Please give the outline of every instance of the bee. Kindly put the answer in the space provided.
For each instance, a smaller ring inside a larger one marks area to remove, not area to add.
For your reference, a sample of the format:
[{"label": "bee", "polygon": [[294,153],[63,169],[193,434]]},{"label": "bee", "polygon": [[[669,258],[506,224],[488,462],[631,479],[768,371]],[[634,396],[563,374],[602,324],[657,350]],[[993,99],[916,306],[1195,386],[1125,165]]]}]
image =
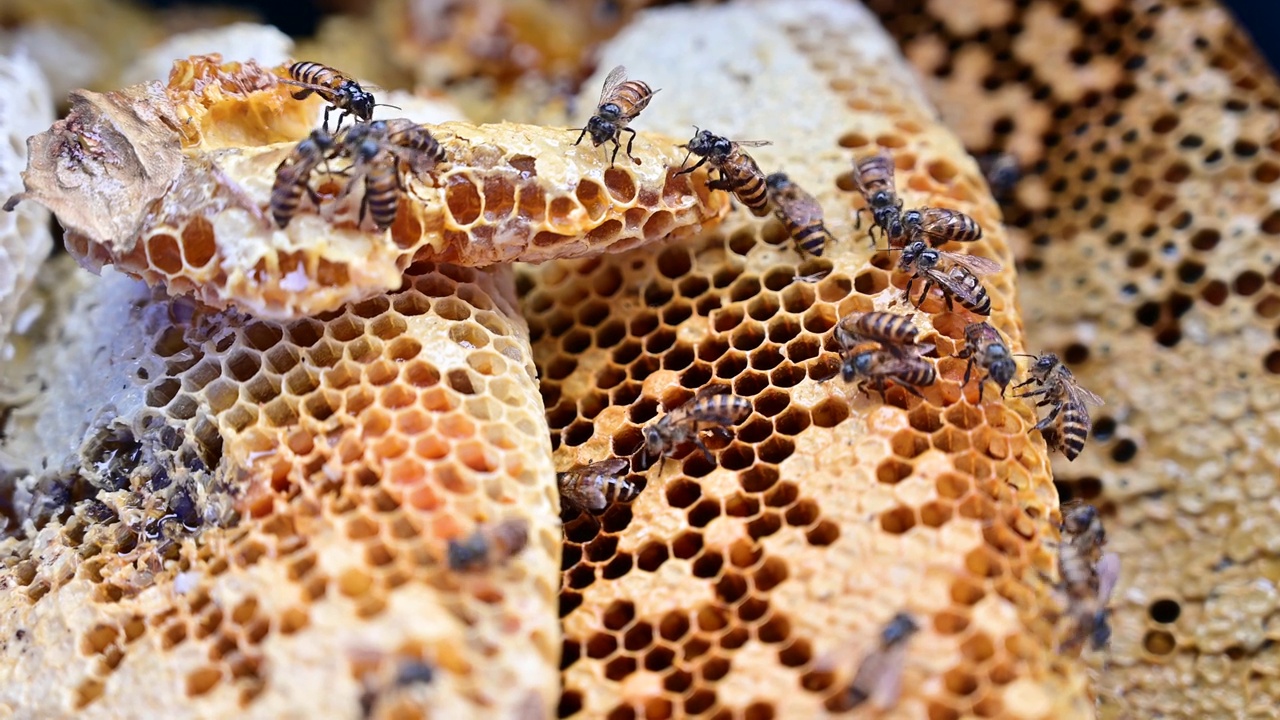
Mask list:
[{"label": "bee", "polygon": [[1070,371],[1054,353],[1046,353],[1036,357],[1030,369],[1030,378],[1014,387],[1019,388],[1035,383],[1039,388],[1022,393],[1019,397],[1043,397],[1035,406],[1052,405],[1052,410],[1034,426],[1033,430],[1040,430],[1048,445],[1064,455],[1068,461],[1073,461],[1083,448],[1092,426],[1086,404],[1100,406],[1105,403],[1100,397],[1080,386]]},{"label": "bee", "polygon": [[648,105],[656,91],[642,81],[626,79],[626,68],[620,64],[612,70],[605,79],[595,115],[591,117],[575,143],[579,144],[588,133],[595,148],[611,140],[615,146],[610,163],[611,168],[620,149],[620,136],[623,131],[631,133],[627,146],[628,157],[636,164],[640,164],[639,160],[633,157],[632,152],[636,131],[628,126]]},{"label": "bee", "polygon": [[849,314],[838,322],[834,331],[837,341],[847,350],[853,348],[859,341],[866,340],[882,343],[887,349],[894,350],[916,345],[918,331],[910,316],[880,311]]},{"label": "bee", "polygon": [[986,371],[987,375],[979,384],[979,401],[981,403],[986,380],[990,379],[999,386],[1003,396],[1017,369],[1016,363],[1010,350],[997,330],[986,322],[975,322],[967,324],[964,331],[966,340],[965,348],[955,356],[968,361],[963,381],[965,386],[969,383],[972,371],[975,365]]},{"label": "bee", "polygon": [[297,211],[304,191],[317,206],[320,198],[308,180],[316,168],[325,163],[335,147],[335,139],[322,129],[316,129],[305,139],[298,143],[294,149],[277,167],[269,204],[272,216],[279,227],[285,228]]},{"label": "bee", "polygon": [[709,161],[719,173],[719,177],[709,182],[707,186],[714,190],[722,190],[733,193],[756,217],[764,217],[768,212],[769,199],[765,176],[756,163],[742,148],[770,145],[770,141],[733,141],[705,130],[699,130],[695,127],[695,136],[684,147],[688,152],[682,166],[687,163],[689,155],[698,155],[701,159],[693,166],[681,170],[676,174],[688,174]]},{"label": "bee", "polygon": [[413,173],[421,175],[429,171],[445,158],[443,149],[426,128],[407,121],[396,120],[392,121],[375,121],[355,126],[340,134],[338,141],[342,153],[350,156],[353,162],[346,172],[351,176],[337,199],[342,200],[363,180],[364,186],[359,215],[359,223],[369,214],[378,230],[386,230],[395,220],[401,194],[406,191],[401,175],[401,163],[407,165]]},{"label": "bee", "polygon": [[906,297],[910,302],[912,287],[917,279],[924,279],[924,289],[915,305],[921,305],[935,284],[942,289],[948,310],[953,310],[953,300],[976,315],[985,316],[990,314],[991,307],[990,298],[976,275],[998,273],[1001,268],[1000,264],[992,260],[978,256],[947,252],[928,247],[924,241],[915,241],[903,248],[898,270],[913,273],[906,289]]},{"label": "bee", "polygon": [[846,694],[846,706],[851,708],[860,706],[870,699],[878,709],[886,710],[896,705],[901,693],[901,684],[905,661],[906,642],[920,629],[914,618],[904,612],[899,612],[881,629],[878,647],[872,651],[862,660]]},{"label": "bee", "polygon": [[1059,554],[1059,570],[1062,581],[1062,588],[1068,599],[1068,612],[1075,628],[1064,645],[1075,648],[1088,638],[1095,650],[1105,646],[1110,636],[1108,604],[1119,579],[1120,559],[1115,553],[1099,554],[1107,539],[1101,519],[1095,507],[1085,504],[1075,504],[1064,507],[1061,529],[1064,541]]},{"label": "bee", "polygon": [[690,400],[643,428],[644,446],[644,461],[648,464],[655,456],[669,457],[682,443],[691,442],[701,451],[708,462],[715,462],[710,451],[699,436],[700,429],[706,429],[727,438],[730,434],[726,427],[740,422],[748,416],[752,409],[750,401],[728,393],[728,388],[720,385],[702,389]]},{"label": "bee", "polygon": [[815,198],[790,180],[785,173],[777,172],[766,177],[766,185],[778,219],[783,224],[801,252],[821,257],[827,243],[834,243],[834,239],[824,225],[822,208]]},{"label": "bee", "polygon": [[625,458],[611,458],[606,460],[576,467],[558,474],[558,483],[560,492],[567,504],[586,511],[595,512],[605,509],[610,502],[628,502],[636,497],[638,493],[635,486],[624,477],[629,464]]},{"label": "bee", "polygon": [[358,82],[335,69],[316,62],[303,61],[293,63],[288,70],[290,79],[282,79],[281,82],[303,88],[291,94],[294,99],[303,100],[315,92],[330,105],[325,109],[323,128],[327,131],[331,110],[341,110],[335,132],[340,129],[343,119],[350,115],[358,122],[367,122],[371,120],[375,107],[379,106],[373,94],[365,90]]},{"label": "bee", "polygon": [[878,227],[889,240],[890,248],[904,244],[905,232],[902,222],[903,201],[897,197],[895,186],[895,171],[892,155],[881,149],[878,153],[855,163],[854,180],[866,203],[866,207],[858,210],[856,217],[859,227],[863,211],[870,213],[874,225],[868,229],[874,244],[875,238],[871,231]]},{"label": "bee", "polygon": [[869,379],[873,388],[882,395],[886,392],[885,381],[890,380],[917,397],[923,397],[917,388],[932,385],[936,380],[936,371],[933,365],[924,358],[887,349],[876,350],[872,349],[852,353],[846,356],[841,367],[841,373],[845,382],[854,382],[860,377]]},{"label": "bee", "polygon": [[931,245],[935,247],[942,245],[949,241],[964,242],[973,242],[982,238],[982,228],[973,218],[961,212],[943,208],[922,207],[901,212],[901,228],[912,241],[927,238]]},{"label": "bee", "polygon": [[497,523],[483,525],[470,535],[461,539],[453,539],[449,541],[447,551],[448,566],[454,571],[466,571],[492,568],[519,553],[527,545],[529,528],[527,520],[512,518]]},{"label": "bee", "polygon": [[985,176],[995,198],[1002,202],[1009,199],[1021,178],[1022,173],[1017,156],[1011,153],[1002,152],[984,155],[978,158],[979,165]]}]

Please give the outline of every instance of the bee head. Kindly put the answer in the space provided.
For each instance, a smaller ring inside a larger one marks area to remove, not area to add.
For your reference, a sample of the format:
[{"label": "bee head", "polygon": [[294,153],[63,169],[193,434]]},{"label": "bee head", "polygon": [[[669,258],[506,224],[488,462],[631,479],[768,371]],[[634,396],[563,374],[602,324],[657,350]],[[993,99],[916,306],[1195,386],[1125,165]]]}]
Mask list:
[{"label": "bee head", "polygon": [[1046,378],[1059,366],[1061,362],[1056,354],[1052,353],[1046,353],[1039,356],[1033,364],[1031,368],[1031,373],[1036,377],[1042,379]]},{"label": "bee head", "polygon": [[882,642],[886,645],[893,645],[912,635],[920,629],[918,625],[910,615],[904,612],[898,612],[885,627],[882,633]]},{"label": "bee head", "polygon": [[374,95],[356,86],[348,91],[350,108],[349,109],[352,114],[361,120],[366,122],[371,120],[376,105],[376,101]]},{"label": "bee head", "polygon": [[1077,536],[1089,529],[1097,519],[1097,509],[1091,504],[1080,504],[1072,507],[1064,514],[1062,526],[1063,531]]},{"label": "bee head", "polygon": [[887,190],[883,190],[873,193],[870,197],[868,203],[873,210],[873,212],[882,209],[893,207],[895,206],[893,193]]},{"label": "bee head", "polygon": [[901,266],[905,267],[919,261],[923,264],[927,262],[931,259],[936,262],[936,253],[930,252],[923,241],[915,241],[903,248],[900,262]]},{"label": "bee head", "polygon": [[922,214],[919,210],[913,209],[902,213],[901,217],[903,225],[920,225],[922,222]]},{"label": "bee head", "polygon": [[771,190],[779,190],[791,184],[787,175],[782,172],[777,172],[771,174],[766,177],[766,185]]},{"label": "bee head", "polygon": [[868,374],[872,368],[874,359],[874,352],[864,352],[845,358],[841,368],[842,379],[846,382],[852,382],[860,375]]},{"label": "bee head", "polygon": [[594,146],[598,146],[615,137],[618,133],[618,129],[614,121],[606,117],[602,113],[591,117],[587,124],[587,131],[591,138]]},{"label": "bee head", "polygon": [[656,425],[645,426],[643,431],[644,439],[644,448],[646,461],[662,454],[665,446],[662,436]]}]

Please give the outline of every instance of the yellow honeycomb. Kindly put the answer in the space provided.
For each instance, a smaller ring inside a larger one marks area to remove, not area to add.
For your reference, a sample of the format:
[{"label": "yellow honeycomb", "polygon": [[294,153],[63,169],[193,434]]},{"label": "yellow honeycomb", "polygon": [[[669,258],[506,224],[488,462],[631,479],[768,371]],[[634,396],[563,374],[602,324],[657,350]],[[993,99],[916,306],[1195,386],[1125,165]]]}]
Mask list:
[{"label": "yellow honeycomb", "polygon": [[1274,447],[1280,444],[1280,276],[1275,247],[1280,221],[1275,185],[1280,178],[1280,84],[1225,8],[1214,2],[1039,2],[1031,4],[876,0],[872,3],[922,75],[944,118],[974,153],[1013,152],[1025,172],[1004,209],[1024,270],[1019,279],[1025,321],[1037,348],[1062,354],[1080,381],[1106,398],[1107,406],[1095,412],[1093,436],[1076,463],[1054,463],[1062,498],[1082,498],[1104,509],[1110,546],[1123,557],[1122,581],[1116,595],[1111,652],[1099,666],[1100,716],[1111,718],[1273,718],[1280,702],[1275,623],[1278,544]]},{"label": "yellow honeycomb", "polygon": [[[559,551],[551,461],[524,322],[516,311],[511,272],[417,263],[407,268],[402,289],[328,314],[281,323],[201,308],[184,299],[170,299],[112,271],[99,281],[71,280],[76,304],[51,321],[67,345],[49,345],[20,369],[48,382],[76,371],[105,349],[129,344],[138,354],[93,379],[112,398],[63,383],[8,424],[4,451],[31,464],[5,468],[21,527],[9,527],[2,542],[6,642],[0,645],[0,707],[21,708],[26,717],[118,718],[195,706],[208,717],[360,716],[361,709],[381,717],[511,717],[518,707],[553,706],[558,647],[553,578]],[[508,565],[463,575],[446,570],[447,542],[513,516],[529,520],[529,545]],[[57,688],[25,680],[46,675],[52,666],[62,674]]]},{"label": "yellow honeycomb", "polygon": [[[908,644],[903,698],[886,716],[909,718],[1065,718],[1093,716],[1083,666],[1057,652],[1067,624],[1053,625],[1058,608],[1044,579],[1056,571],[1050,546],[1057,504],[1042,440],[1028,431],[1036,419],[1026,403],[959,387],[965,363],[955,358],[968,316],[947,311],[935,296],[917,317],[923,340],[939,344],[939,381],[918,400],[899,388],[870,399],[834,379],[840,361],[831,329],[845,313],[873,310],[910,311],[899,299],[907,279],[851,225],[862,200],[852,181],[853,160],[885,147],[895,154],[899,186],[908,205],[946,205],[973,215],[988,232],[973,250],[1010,264],[1003,228],[974,164],[933,118],[890,43],[863,11],[838,1],[669,10],[645,14],[607,46],[598,68],[626,64],[633,76],[663,89],[641,117],[646,126],[672,135],[695,124],[733,138],[771,140],[775,144],[750,151],[765,171],[783,170],[820,200],[838,242],[819,259],[801,257],[778,220],[756,219],[739,206],[716,232],[626,254],[528,267],[519,278],[559,470],[614,455],[632,458],[632,477],[645,483],[639,498],[595,516],[567,510],[561,602],[564,630],[562,718],[809,718],[848,712],[843,697],[859,660],[877,644],[880,627],[899,611],[911,612],[924,628]],[[641,428],[709,383],[725,383],[754,406],[730,443],[713,443],[716,465],[695,451],[645,469]],[[989,282],[993,322],[1023,351],[1010,267]],[[594,99],[595,77],[579,95],[580,106]],[[768,46],[767,60],[740,50]],[[796,277],[826,272],[817,283]]]},{"label": "yellow honeycomb", "polygon": [[[251,62],[221,64],[215,54],[176,63],[167,88],[151,83],[108,94],[75,93],[71,115],[34,140],[33,162],[25,177],[29,197],[53,210],[66,227],[68,250],[91,270],[110,263],[175,295],[188,294],[214,307],[234,306],[260,317],[286,318],[326,311],[398,287],[404,266],[426,259],[474,266],[624,251],[666,237],[685,237],[715,223],[728,209],[728,199],[705,188],[705,172],[676,175],[683,155],[676,140],[642,133],[634,148],[640,163],[608,167],[608,155],[587,143],[575,147],[568,129],[503,123],[476,126],[458,122],[427,126],[450,158],[429,184],[411,178],[389,233],[369,233],[357,227],[358,194],[352,194],[328,219],[310,207],[279,230],[266,212],[277,167],[312,129],[318,101],[296,102],[276,75]],[[320,194],[332,197],[342,189],[336,178],[321,185]],[[104,173],[112,182],[91,181]]]}]

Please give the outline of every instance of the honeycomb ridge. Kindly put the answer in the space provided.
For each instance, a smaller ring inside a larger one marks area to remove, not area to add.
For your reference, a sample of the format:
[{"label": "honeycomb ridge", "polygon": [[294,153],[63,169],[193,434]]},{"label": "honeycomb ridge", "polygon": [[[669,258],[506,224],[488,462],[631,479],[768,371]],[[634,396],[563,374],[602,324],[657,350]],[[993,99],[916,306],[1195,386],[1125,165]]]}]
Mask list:
[{"label": "honeycomb ridge", "polygon": [[[976,218],[987,231],[973,249],[1007,266],[988,286],[994,307],[990,320],[1022,351],[1009,246],[977,167],[938,123],[900,57],[869,15],[850,3],[815,1],[789,4],[747,3],[709,8],[666,8],[645,13],[604,49],[599,68],[621,64],[664,94],[645,110],[645,125],[672,134],[696,124],[731,138],[773,140],[751,152],[765,172],[783,171],[818,199],[837,241],[820,259],[802,258],[777,219],[755,219],[738,206],[712,234],[633,253],[526,268],[520,280],[559,470],[616,455],[630,458],[645,487],[634,502],[614,505],[599,516],[566,510],[561,609],[564,626],[562,717],[824,717],[848,714],[842,692],[888,618],[904,609],[922,620],[909,648],[902,697],[887,717],[1092,717],[1084,666],[1056,652],[1063,633],[1051,587],[1057,501],[1042,440],[1026,434],[1036,418],[1024,401],[991,397],[977,404],[977,386],[960,387],[965,364],[956,358],[967,317],[930,298],[916,317],[922,341],[937,342],[939,380],[918,400],[897,388],[883,402],[858,395],[835,379],[840,361],[831,331],[839,317],[861,310],[909,311],[899,300],[907,280],[852,227],[862,201],[852,181],[853,161],[883,146],[893,151],[906,204],[954,207]],[[726,384],[753,405],[732,441],[712,444],[716,465],[695,451],[646,470],[639,460],[642,427],[712,382]],[[595,82],[588,80],[578,104],[590,103]],[[768,46],[767,57],[739,51]]]},{"label": "honeycomb ridge", "polygon": [[[313,209],[294,218],[285,229],[276,228],[265,214],[277,166],[313,127],[316,104],[293,102],[277,75],[250,63],[222,63],[216,54],[177,62],[166,87],[150,83],[107,94],[75,92],[70,116],[36,138],[26,196],[52,209],[67,229],[67,248],[86,267],[96,271],[108,263],[176,295],[189,294],[216,308],[234,306],[258,316],[282,319],[328,311],[398,287],[403,269],[416,260],[481,266],[517,260],[532,261],[623,251],[662,239],[687,237],[715,224],[728,208],[726,199],[705,189],[705,172],[676,175],[682,156],[677,140],[641,133],[634,150],[642,163],[606,167],[607,155],[590,145],[572,146],[570,130],[506,123],[475,126],[460,122],[426,126],[442,144],[450,160],[429,184],[414,176],[401,196],[400,211],[387,234],[359,229],[358,194],[351,195],[326,218]],[[69,182],[88,173],[105,173],[113,183]],[[322,184],[320,192],[330,199],[342,189],[336,181]],[[101,146],[81,147],[85,134],[106,139]]]},{"label": "honeycomb ridge", "polygon": [[[301,714],[422,718],[425,707],[454,717],[509,716],[553,707],[558,630],[553,609],[559,548],[553,475],[543,408],[537,395],[526,325],[517,311],[509,266],[488,271],[433,264],[411,265],[401,290],[323,315],[281,324],[172,298],[111,270],[94,280],[63,262],[48,266],[68,273],[75,304],[52,320],[63,343],[49,344],[10,372],[32,373],[47,382],[104,354],[119,360],[84,388],[63,384],[9,420],[0,457],[23,457],[28,464],[4,467],[17,502],[0,544],[0,587],[6,588],[6,643],[0,644],[0,704],[39,717],[137,717],[162,709],[197,708],[200,716],[280,717]],[[530,542],[510,563],[461,574],[447,570],[447,545],[483,525],[510,518],[528,522]],[[21,680],[60,667],[66,679],[56,691]]]}]

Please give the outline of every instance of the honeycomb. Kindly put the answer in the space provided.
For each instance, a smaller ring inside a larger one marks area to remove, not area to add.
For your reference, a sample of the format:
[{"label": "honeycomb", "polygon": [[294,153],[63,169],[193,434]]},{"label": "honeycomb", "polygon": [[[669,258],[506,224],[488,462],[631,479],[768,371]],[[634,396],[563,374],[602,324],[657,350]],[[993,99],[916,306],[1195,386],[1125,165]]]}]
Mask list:
[{"label": "honeycomb", "polygon": [[[53,120],[53,105],[49,87],[36,64],[28,58],[18,55],[11,57],[0,56],[0,139],[0,197],[6,198],[22,190],[21,172],[26,165],[26,138]],[[20,298],[33,281],[40,265],[52,247],[48,213],[36,206],[27,206],[14,213],[0,213],[0,357],[10,355],[5,339],[17,318]],[[7,383],[0,379],[0,393],[5,393]]]},{"label": "honeycomb", "polygon": [[120,80],[122,84],[131,85],[152,80],[164,80],[168,78],[176,59],[216,52],[227,62],[242,62],[252,59],[263,65],[277,65],[290,60],[294,43],[291,38],[272,26],[240,22],[207,29],[199,29],[173,35],[157,45],[129,64],[122,74]]},{"label": "honeycomb", "polygon": [[[831,331],[839,317],[859,310],[909,311],[900,299],[907,280],[851,226],[862,200],[852,181],[853,161],[883,147],[893,151],[906,204],[955,207],[978,219],[987,231],[973,251],[1012,264],[999,214],[973,162],[936,120],[900,56],[866,10],[844,2],[813,0],[801,3],[747,3],[714,8],[665,8],[644,14],[603,49],[598,74],[617,64],[662,91],[642,116],[645,126],[673,135],[697,125],[732,138],[772,140],[751,152],[765,172],[782,171],[820,200],[837,243],[817,259],[801,257],[779,222],[736,207],[716,232],[627,253],[523,268],[519,280],[559,471],[614,455],[632,458],[632,476],[645,486],[638,498],[593,516],[566,509],[561,599],[564,687],[558,710],[561,718],[805,718],[847,714],[846,691],[860,659],[878,645],[881,626],[901,610],[913,614],[923,628],[908,644],[902,699],[885,717],[1092,718],[1084,665],[1056,651],[1066,629],[1046,578],[1055,573],[1057,498],[1031,407],[960,385],[965,361],[953,357],[969,318],[931,297],[917,318],[922,342],[937,342],[939,381],[918,399],[899,388],[869,399],[834,379],[840,361]],[[731,442],[710,442],[717,464],[694,451],[645,469],[641,428],[710,383],[725,383],[754,406]],[[991,279],[992,323],[1024,351],[1011,267]],[[586,82],[577,104],[593,103],[600,76]],[[824,273],[817,283],[796,277]]]},{"label": "honeycomb", "polygon": [[[176,717],[428,717],[504,717],[554,707],[559,633],[554,612],[556,563],[560,550],[551,458],[526,329],[516,307],[510,266],[486,270],[420,263],[411,265],[399,290],[322,315],[281,323],[205,308],[109,270],[99,280],[61,260],[62,286],[74,299],[48,320],[57,339],[8,374],[33,374],[51,390],[15,412],[5,428],[4,456],[27,460],[25,466],[6,465],[6,531],[0,543],[0,587],[5,588],[5,641],[0,644],[0,706],[26,717],[123,718],[161,713]],[[529,522],[529,544],[509,563],[462,574],[447,570],[447,546],[485,524],[519,517]],[[27,681],[57,667],[63,678],[57,687]],[[103,355],[116,359],[93,375],[80,371]]]},{"label": "honeycomb", "polygon": [[1057,352],[1070,363],[1078,379],[1108,401],[1095,415],[1091,442],[1075,464],[1054,463],[1062,498],[1082,498],[1104,509],[1110,548],[1122,554],[1124,569],[1113,607],[1111,651],[1098,677],[1102,718],[1273,718],[1280,701],[1280,648],[1274,619],[1280,550],[1274,449],[1280,441],[1280,264],[1275,250],[1280,214],[1274,185],[1280,178],[1280,89],[1274,75],[1226,10],[1216,2],[888,2],[872,2],[919,72],[944,118],[974,153],[1013,152],[1025,173],[1003,209],[1024,270],[1019,276],[1023,315],[1035,348]]},{"label": "honeycomb", "polygon": [[[573,147],[569,130],[507,123],[476,126],[460,122],[429,126],[450,158],[429,185],[411,178],[389,235],[358,228],[358,194],[350,195],[331,220],[314,211],[303,212],[281,231],[265,214],[277,166],[312,129],[319,100],[300,103],[289,98],[289,87],[252,62],[220,64],[217,55],[196,57],[176,63],[168,87],[146,84],[107,94],[74,93],[71,115],[34,139],[32,166],[25,176],[28,197],[52,209],[66,228],[68,250],[91,270],[111,264],[175,295],[188,294],[213,307],[234,306],[257,316],[283,319],[330,310],[398,287],[403,268],[416,260],[482,265],[518,260],[534,261],[626,250],[664,238],[683,238],[715,223],[727,210],[729,201],[705,188],[705,172],[676,175],[683,154],[674,139],[642,134],[634,149],[642,164],[607,168],[607,155],[586,144]],[[321,185],[321,193],[332,197],[342,189],[336,180]],[[102,172],[110,175],[111,183],[86,181]],[[85,135],[103,140],[86,148]]]}]

